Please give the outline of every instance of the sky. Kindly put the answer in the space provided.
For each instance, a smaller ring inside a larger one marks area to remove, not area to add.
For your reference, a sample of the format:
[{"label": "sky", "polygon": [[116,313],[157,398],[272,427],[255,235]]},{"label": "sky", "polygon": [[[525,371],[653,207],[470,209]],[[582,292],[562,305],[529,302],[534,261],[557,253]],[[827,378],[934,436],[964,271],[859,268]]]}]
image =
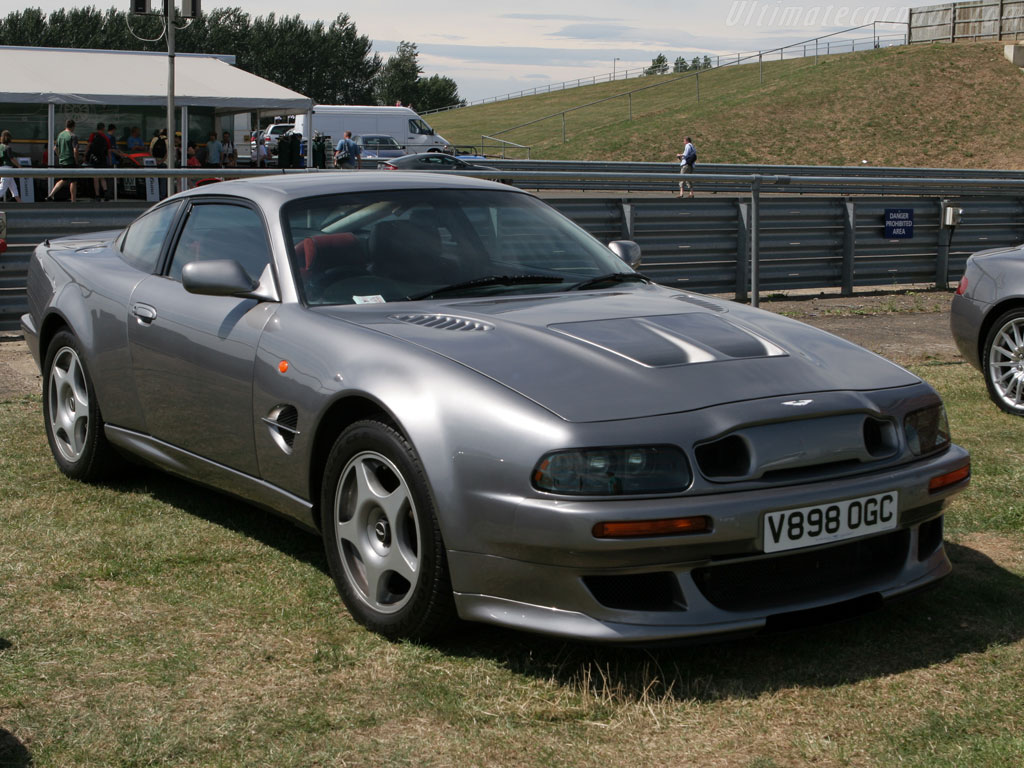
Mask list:
[{"label": "sky", "polygon": [[[277,0],[202,0],[204,9],[239,5],[252,15],[299,15],[304,21],[332,21],[340,11],[348,14],[360,34],[370,36],[376,52],[387,58],[402,40],[416,43],[424,75],[438,74],[450,77],[458,84],[460,96],[471,102],[576,79],[600,77],[649,66],[653,58],[663,53],[671,64],[678,56],[713,55],[769,49],[875,21],[906,22],[909,8],[939,4],[935,2],[884,3],[816,3],[805,0],[627,0],[480,2],[445,0],[390,0],[349,5],[332,0],[301,0],[283,5]],[[92,5],[105,9],[108,5],[102,0],[69,3],[65,0],[28,1],[48,13],[60,7]],[[879,24],[878,29],[903,32],[898,26]],[[128,8],[128,0],[111,4]]]}]

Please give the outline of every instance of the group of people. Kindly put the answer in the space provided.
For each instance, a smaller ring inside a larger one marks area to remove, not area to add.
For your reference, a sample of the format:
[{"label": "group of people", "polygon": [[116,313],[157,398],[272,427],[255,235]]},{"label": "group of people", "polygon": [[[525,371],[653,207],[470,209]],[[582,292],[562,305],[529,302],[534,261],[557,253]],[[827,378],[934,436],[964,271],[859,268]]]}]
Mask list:
[{"label": "group of people", "polygon": [[[70,168],[84,165],[97,168],[115,167],[125,156],[148,151],[160,167],[167,167],[167,128],[156,130],[148,145],[141,136],[139,126],[132,127],[124,142],[124,150],[120,149],[115,124],[98,123],[95,131],[90,134],[83,150],[75,132],[76,120],[68,119],[53,145],[55,164],[58,168]],[[220,139],[216,132],[211,132],[205,147],[204,161],[200,162],[195,142],[189,142],[187,149],[187,166],[214,168],[237,167],[237,153],[229,131],[224,131]],[[17,154],[12,147],[13,139],[9,130],[0,131],[0,167],[17,167],[19,163]],[[9,191],[16,202],[21,202],[14,177],[0,175],[0,202],[5,202]],[[64,186],[68,187],[71,202],[76,202],[77,185],[71,177],[58,180],[45,199],[51,201]],[[106,177],[94,177],[93,182],[94,197],[98,200],[107,199],[108,190]],[[180,153],[180,134],[175,135],[175,151]]]}]

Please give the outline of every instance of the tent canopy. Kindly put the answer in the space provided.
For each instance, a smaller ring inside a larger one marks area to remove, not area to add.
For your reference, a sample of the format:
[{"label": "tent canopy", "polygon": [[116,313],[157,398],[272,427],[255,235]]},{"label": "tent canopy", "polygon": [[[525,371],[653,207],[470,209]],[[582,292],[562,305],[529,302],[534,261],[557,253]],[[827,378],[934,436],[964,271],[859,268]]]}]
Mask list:
[{"label": "tent canopy", "polygon": [[[166,53],[133,52],[0,46],[0,102],[142,106],[159,106],[167,103],[168,58]],[[312,99],[232,66],[221,57],[178,53],[175,57],[175,102],[176,106],[211,107],[221,111],[277,110],[290,113],[305,112],[312,109]]]}]

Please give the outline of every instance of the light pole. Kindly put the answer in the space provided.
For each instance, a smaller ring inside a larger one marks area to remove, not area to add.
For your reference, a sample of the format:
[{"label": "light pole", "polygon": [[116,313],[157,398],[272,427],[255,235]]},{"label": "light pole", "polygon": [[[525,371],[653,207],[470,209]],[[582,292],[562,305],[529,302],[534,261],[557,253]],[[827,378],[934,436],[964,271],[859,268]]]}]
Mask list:
[{"label": "light pole", "polygon": [[619,57],[615,57],[613,60],[613,80],[617,79],[616,78],[616,66],[617,62],[621,59]]}]

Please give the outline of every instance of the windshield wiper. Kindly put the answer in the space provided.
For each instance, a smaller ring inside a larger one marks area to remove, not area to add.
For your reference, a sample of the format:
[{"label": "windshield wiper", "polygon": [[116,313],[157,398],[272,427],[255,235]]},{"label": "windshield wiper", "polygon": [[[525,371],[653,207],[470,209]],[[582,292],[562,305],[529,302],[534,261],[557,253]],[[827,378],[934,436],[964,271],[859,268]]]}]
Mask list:
[{"label": "windshield wiper", "polygon": [[627,272],[623,273],[615,272],[594,277],[574,284],[565,290],[569,291],[582,290],[605,283],[613,284],[627,282],[642,282],[649,283],[653,282],[649,277],[635,272]]},{"label": "windshield wiper", "polygon": [[542,284],[563,282],[564,278],[556,276],[540,274],[520,274],[516,275],[492,275],[449,285],[434,289],[425,293],[406,297],[410,301],[424,300],[442,295],[480,287],[497,285]]}]

